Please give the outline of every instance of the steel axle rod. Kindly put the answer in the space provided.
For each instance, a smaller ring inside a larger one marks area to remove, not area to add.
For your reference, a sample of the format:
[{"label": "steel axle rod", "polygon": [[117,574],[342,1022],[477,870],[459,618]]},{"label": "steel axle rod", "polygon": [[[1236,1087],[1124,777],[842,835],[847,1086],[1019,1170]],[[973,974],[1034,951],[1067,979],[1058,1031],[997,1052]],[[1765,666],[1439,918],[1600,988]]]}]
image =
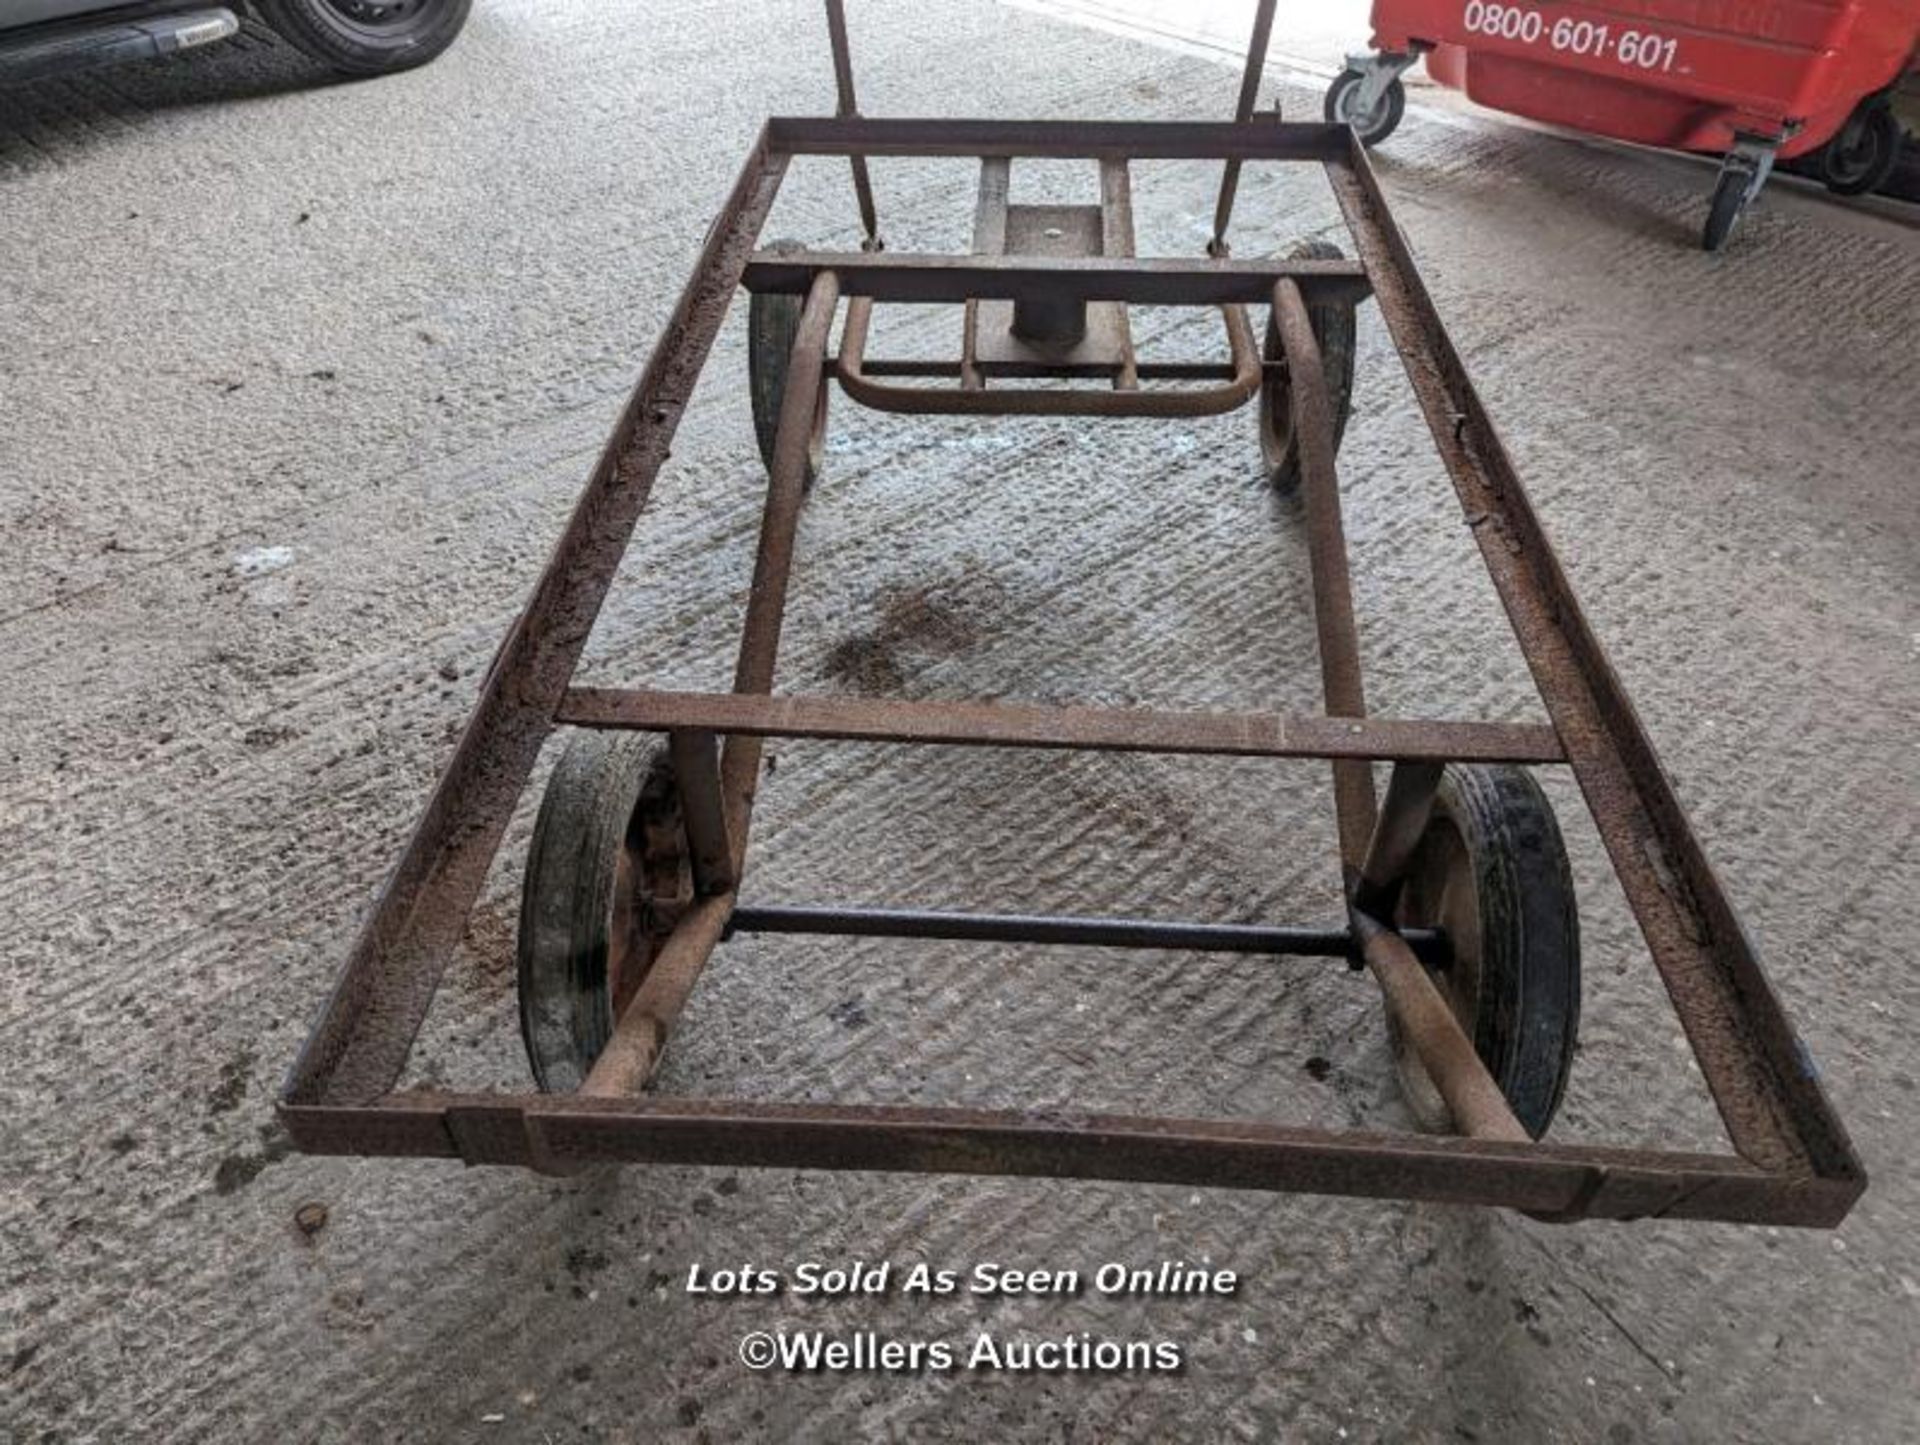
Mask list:
[{"label": "steel axle rod", "polygon": [[[1360,942],[1349,930],[1051,915],[979,914],[918,910],[775,905],[736,907],[725,933],[783,933],[1155,949],[1283,956],[1359,958]],[[1434,929],[1403,930],[1401,937],[1425,963],[1443,964],[1448,952],[1444,934]]]}]

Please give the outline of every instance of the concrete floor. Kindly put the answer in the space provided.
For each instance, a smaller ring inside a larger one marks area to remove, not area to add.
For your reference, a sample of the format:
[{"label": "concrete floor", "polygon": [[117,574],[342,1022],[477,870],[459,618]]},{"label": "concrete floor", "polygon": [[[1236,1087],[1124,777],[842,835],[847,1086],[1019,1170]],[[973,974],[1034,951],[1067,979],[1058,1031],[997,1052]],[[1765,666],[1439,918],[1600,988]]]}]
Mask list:
[{"label": "concrete floor", "polygon": [[[1591,613],[1868,1162],[1872,1188],[1837,1234],[1652,1223],[1554,1228],[1492,1212],[1169,1188],[667,1169],[561,1182],[440,1164],[311,1160],[288,1153],[270,1099],[661,323],[762,113],[821,111],[831,98],[817,8],[481,0],[470,32],[441,64],[375,85],[332,86],[273,44],[0,96],[0,737],[0,1439],[229,1440],[777,1438],[1888,1441],[1920,1434],[1916,988],[1899,922],[1916,888],[1920,510],[1913,501],[1920,255],[1911,226],[1780,187],[1719,259],[1693,249],[1707,184],[1699,166],[1423,109],[1379,158],[1398,216]],[[841,403],[803,536],[783,687],[1308,709],[1316,698],[1298,518],[1259,482],[1250,414],[1185,425],[905,422]],[[1323,965],[795,940],[730,943],[708,971],[658,1083],[667,1092],[1119,1109],[1405,1128],[1371,986]],[[1335,916],[1326,789],[1312,766],[793,746],[780,746],[756,833],[755,896],[1316,921]],[[1367,314],[1343,473],[1370,690],[1383,713],[1527,718],[1539,712],[1377,320]],[[864,103],[871,113],[1189,116],[1228,112],[1230,69],[1015,8],[857,6]],[[591,651],[593,680],[722,681],[763,486],[746,413],[743,328],[731,318]],[[1581,892],[1587,978],[1583,1046],[1556,1138],[1715,1145],[1716,1121],[1574,793],[1554,779]],[[1235,1301],[705,1300],[685,1294],[687,1269],[854,1259],[1067,1267],[1204,1259],[1246,1277]],[[1178,1376],[750,1374],[735,1358],[743,1333],[806,1325],[936,1339],[1081,1333],[1179,1342]],[[511,986],[515,891],[529,804],[417,1049],[416,1080],[522,1088]],[[881,213],[897,247],[959,247],[970,223],[967,165],[881,165]],[[1243,252],[1336,231],[1317,177],[1257,173],[1241,190]],[[1137,181],[1143,248],[1192,255],[1212,207],[1208,168],[1153,165]],[[844,171],[826,164],[793,173],[772,231],[839,247],[855,239]],[[950,352],[956,317],[884,315],[875,350]],[[1149,315],[1139,329],[1160,355],[1207,355],[1219,342],[1208,317]],[[1064,166],[1016,182],[1059,193],[1091,183]]]},{"label": "concrete floor", "polygon": [[[1021,8],[1112,33],[1149,39],[1158,44],[1240,60],[1245,56],[1254,6],[1244,0],[1007,0]],[[1365,48],[1371,33],[1369,0],[1320,0],[1315,5],[1279,8],[1268,53],[1269,68],[1331,77],[1343,67],[1346,55]]]}]

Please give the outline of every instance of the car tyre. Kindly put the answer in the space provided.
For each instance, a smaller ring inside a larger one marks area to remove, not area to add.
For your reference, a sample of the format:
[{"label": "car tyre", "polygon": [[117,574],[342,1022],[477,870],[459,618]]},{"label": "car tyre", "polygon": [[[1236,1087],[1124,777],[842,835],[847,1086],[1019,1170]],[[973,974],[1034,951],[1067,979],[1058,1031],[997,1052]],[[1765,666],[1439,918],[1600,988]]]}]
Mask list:
[{"label": "car tyre", "polygon": [[1816,173],[1832,193],[1844,196],[1866,195],[1881,188],[1897,167],[1904,138],[1904,128],[1885,101],[1872,100],[1862,105],[1838,134],[1816,153]]},{"label": "car tyre", "polygon": [[420,66],[434,59],[450,46],[466,22],[473,0],[254,0],[261,19],[297,48],[344,74],[360,76],[381,75]]}]

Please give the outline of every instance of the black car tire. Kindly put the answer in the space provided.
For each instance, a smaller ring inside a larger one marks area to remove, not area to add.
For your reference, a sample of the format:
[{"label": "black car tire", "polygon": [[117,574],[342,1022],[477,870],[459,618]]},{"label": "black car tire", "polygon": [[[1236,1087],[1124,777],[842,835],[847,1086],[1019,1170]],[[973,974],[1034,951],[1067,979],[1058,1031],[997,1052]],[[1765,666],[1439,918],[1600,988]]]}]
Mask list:
[{"label": "black car tire", "polygon": [[473,0],[254,0],[261,19],[299,49],[345,74],[369,76],[409,69],[433,60],[450,46],[466,22]]},{"label": "black car tire", "polygon": [[1816,153],[1816,173],[1833,194],[1852,196],[1867,194],[1881,188],[1897,166],[1904,137],[1904,129],[1886,102],[1872,99],[1861,106],[1837,135]]}]

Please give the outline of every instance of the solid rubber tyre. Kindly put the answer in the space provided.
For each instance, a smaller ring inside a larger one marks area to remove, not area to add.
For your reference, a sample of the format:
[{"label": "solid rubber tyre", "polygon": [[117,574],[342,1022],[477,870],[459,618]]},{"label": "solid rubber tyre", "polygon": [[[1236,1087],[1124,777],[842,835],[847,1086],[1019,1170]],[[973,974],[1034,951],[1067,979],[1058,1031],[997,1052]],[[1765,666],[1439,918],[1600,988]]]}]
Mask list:
[{"label": "solid rubber tyre", "polygon": [[[805,299],[791,294],[755,293],[750,297],[748,342],[750,392],[756,437],[764,465],[771,474],[782,402],[784,398],[793,344],[799,329]],[[810,489],[820,474],[823,462],[828,397],[830,389],[822,378],[807,456],[805,483]],[[763,249],[782,254],[806,249],[798,242],[777,239]]]},{"label": "solid rubber tyre", "polygon": [[1865,195],[1881,188],[1897,166],[1905,131],[1890,107],[1882,102],[1868,102],[1817,155],[1816,172],[1831,193],[1846,196]]},{"label": "solid rubber tyre", "polygon": [[466,22],[473,0],[323,0],[254,0],[259,16],[275,31],[299,49],[345,74],[367,76],[386,74],[422,65],[436,58],[452,44]]},{"label": "solid rubber tyre", "polygon": [[1702,237],[1702,248],[1710,253],[1717,253],[1723,248],[1745,208],[1748,178],[1743,171],[1723,168],[1716,183]]},{"label": "solid rubber tyre", "polygon": [[[1293,429],[1291,385],[1277,319],[1269,312],[1263,351],[1265,361],[1280,363],[1277,371],[1270,370],[1263,381],[1258,402],[1259,435],[1264,466],[1271,486],[1284,496],[1296,490],[1301,480],[1299,450]],[[1351,301],[1307,302],[1311,326],[1321,352],[1323,374],[1333,415],[1333,442],[1337,454],[1351,411],[1357,332],[1357,308]],[[1344,260],[1338,245],[1313,240],[1294,247],[1287,260]]]},{"label": "solid rubber tyre", "polygon": [[550,776],[535,823],[527,860],[518,935],[518,994],[523,1038],[534,1077],[543,1091],[568,1093],[582,1083],[611,1034],[618,1004],[638,986],[678,913],[692,898],[691,875],[677,789],[663,738],[627,732],[580,732],[571,740]]},{"label": "solid rubber tyre", "polygon": [[1351,114],[1360,86],[1366,81],[1363,73],[1354,69],[1345,69],[1335,78],[1327,91],[1323,106],[1324,119],[1331,123],[1352,125],[1363,145],[1369,149],[1383,142],[1393,134],[1404,117],[1406,98],[1404,84],[1396,76],[1369,115],[1357,117]]},{"label": "solid rubber tyre", "polygon": [[[1397,926],[1438,928],[1446,932],[1452,957],[1432,977],[1520,1122],[1534,1139],[1544,1135],[1561,1101],[1575,1051],[1581,1000],[1579,933],[1573,882],[1562,837],[1547,799],[1529,772],[1512,765],[1448,765],[1437,788],[1431,818],[1409,868],[1395,913]],[[1452,1121],[1436,1087],[1388,1015],[1390,1038],[1403,1092],[1422,1128],[1447,1130]]]}]

